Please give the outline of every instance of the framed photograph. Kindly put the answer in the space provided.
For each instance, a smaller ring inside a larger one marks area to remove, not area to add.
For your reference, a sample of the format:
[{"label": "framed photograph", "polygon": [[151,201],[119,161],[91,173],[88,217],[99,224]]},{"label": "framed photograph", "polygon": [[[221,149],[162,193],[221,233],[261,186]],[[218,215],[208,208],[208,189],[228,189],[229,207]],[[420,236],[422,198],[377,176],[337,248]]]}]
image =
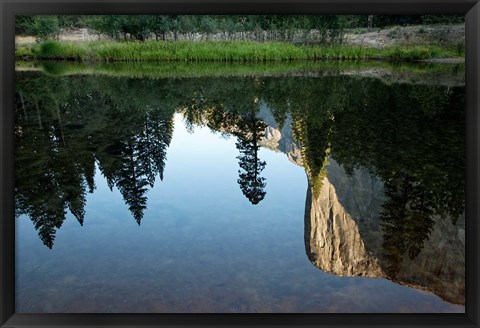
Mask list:
[{"label": "framed photograph", "polygon": [[0,217],[1,245],[0,327],[65,327],[302,326],[315,327],[406,326],[478,327],[478,239],[479,115],[480,7],[478,0],[364,1],[189,1],[1,1]]}]

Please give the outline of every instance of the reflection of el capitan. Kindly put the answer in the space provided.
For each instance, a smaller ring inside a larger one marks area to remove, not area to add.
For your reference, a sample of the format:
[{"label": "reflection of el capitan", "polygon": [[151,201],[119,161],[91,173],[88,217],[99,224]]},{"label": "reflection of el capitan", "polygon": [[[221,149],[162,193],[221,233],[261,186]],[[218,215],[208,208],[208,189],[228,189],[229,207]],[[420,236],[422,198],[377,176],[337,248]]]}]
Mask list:
[{"label": "reflection of el capitan", "polygon": [[[402,252],[400,247],[396,247],[396,254],[392,254],[392,247],[387,246],[387,235],[379,220],[381,208],[379,200],[386,198],[381,191],[379,180],[371,177],[366,171],[358,170],[350,177],[332,160],[319,193],[313,196],[310,181],[307,192],[305,214],[305,243],[307,254],[312,264],[324,271],[342,276],[382,277],[404,285],[434,293],[450,303],[465,304],[465,236],[464,215],[455,224],[448,218],[433,217],[433,226],[417,255],[412,257]],[[352,190],[340,190],[347,187],[347,180],[349,188],[362,188],[363,200],[354,196],[361,194]],[[407,232],[398,230],[396,234],[409,234],[422,233],[412,228]],[[399,236],[399,242],[416,236]],[[338,182],[337,186],[333,185],[329,179]],[[370,190],[366,190],[366,186],[370,186]]]},{"label": "reflection of el capitan", "polygon": [[[315,158],[304,146],[293,140],[290,124],[286,124],[280,129],[269,127],[263,143],[266,147],[275,148],[285,153],[290,161],[305,168],[308,181],[305,209],[305,246],[307,255],[312,264],[323,271],[340,276],[386,278],[396,283],[433,293],[451,303],[465,305],[465,217],[460,199],[448,196],[454,190],[432,189],[431,185],[409,180],[408,173],[401,179],[390,179],[386,184],[380,177],[373,175],[365,169],[356,169],[350,174],[333,158],[326,152]],[[319,155],[318,146],[329,147],[324,137],[314,140],[307,131],[304,139]],[[452,203],[448,208],[438,201],[437,196],[442,195]],[[444,163],[437,163],[437,169],[446,170]],[[382,172],[395,172],[384,165]],[[418,195],[438,195],[424,196],[418,205]],[[461,178],[451,173],[450,179]],[[337,140],[331,139],[334,146]]]}]

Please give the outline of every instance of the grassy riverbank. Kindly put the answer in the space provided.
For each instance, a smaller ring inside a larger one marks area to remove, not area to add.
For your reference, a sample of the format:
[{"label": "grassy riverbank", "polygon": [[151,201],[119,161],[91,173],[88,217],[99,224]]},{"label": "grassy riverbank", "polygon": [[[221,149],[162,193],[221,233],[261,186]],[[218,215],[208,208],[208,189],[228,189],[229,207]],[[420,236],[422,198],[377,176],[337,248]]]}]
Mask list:
[{"label": "grassy riverbank", "polygon": [[463,47],[441,47],[433,45],[391,46],[380,48],[367,47],[356,45],[346,45],[340,44],[324,46],[317,45],[313,46],[299,45],[282,42],[270,42],[260,43],[252,41],[208,41],[190,42],[186,41],[168,42],[149,41],[145,42],[117,42],[113,41],[99,42],[70,42],[47,41],[31,46],[20,46],[16,48],[16,55],[18,59],[64,60],[105,62],[128,61],[277,61],[304,60],[351,60],[382,59],[396,61],[409,61],[438,58],[457,58],[465,56]]}]

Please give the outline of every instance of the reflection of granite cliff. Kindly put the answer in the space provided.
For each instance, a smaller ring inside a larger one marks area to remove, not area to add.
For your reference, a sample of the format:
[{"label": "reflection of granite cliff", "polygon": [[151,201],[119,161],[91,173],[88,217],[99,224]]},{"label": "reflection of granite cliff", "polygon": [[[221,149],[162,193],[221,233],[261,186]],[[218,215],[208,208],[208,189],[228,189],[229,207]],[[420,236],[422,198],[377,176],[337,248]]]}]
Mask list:
[{"label": "reflection of granite cliff", "polygon": [[[356,276],[384,277],[397,283],[434,293],[447,301],[457,304],[465,304],[465,234],[464,217],[455,226],[449,218],[444,219],[436,218],[430,235],[419,254],[412,259],[406,254],[393,254],[398,261],[392,271],[392,254],[388,254],[383,246],[383,234],[379,219],[382,202],[385,198],[380,188],[381,182],[364,171],[358,169],[350,178],[335,161],[330,159],[330,164],[327,168],[328,174],[324,181],[321,194],[313,199],[308,191],[305,215],[305,240],[308,255],[314,265],[323,270],[338,274],[338,272],[326,269],[325,264],[321,267],[317,262],[338,261],[335,256],[344,256],[346,247],[356,251],[346,258],[350,261],[343,266],[356,269],[347,275]],[[314,236],[325,231],[328,224],[334,225],[330,234],[323,234],[327,243],[334,241],[338,246],[332,258],[321,258],[317,256],[314,262],[311,257],[318,251],[319,241]],[[323,218],[318,213],[330,211],[329,218]],[[331,196],[325,198],[326,188]],[[331,220],[336,216],[344,220]],[[354,233],[345,227],[353,229]]]},{"label": "reflection of granite cliff", "polygon": [[311,262],[321,270],[342,276],[357,276],[380,277],[384,275],[377,258],[368,252],[361,237],[357,223],[351,217],[340,203],[337,196],[335,189],[328,179],[324,179],[321,190],[317,196],[313,197],[310,184],[307,192],[305,210],[305,243],[307,254]]},{"label": "reflection of granite cliff", "polygon": [[[450,303],[465,304],[465,234],[464,217],[454,226],[449,219],[436,218],[432,231],[419,254],[411,260],[407,254],[394,254],[396,261],[395,270],[391,270],[392,253],[387,255],[383,245],[383,232],[379,222],[381,207],[386,198],[383,192],[383,183],[363,170],[356,170],[352,176],[348,176],[343,169],[333,159],[329,159],[330,164],[327,168],[327,176],[323,182],[319,193],[314,197],[311,190],[312,181],[308,174],[309,186],[307,191],[305,215],[305,244],[308,257],[314,265],[324,271],[339,275],[375,277],[383,277],[397,283],[434,293]],[[285,122],[281,132],[273,126],[268,127],[266,137],[262,142],[264,146],[286,153],[289,159],[298,165],[302,165],[299,145],[293,140],[289,122]],[[267,116],[265,120],[269,124]]]}]

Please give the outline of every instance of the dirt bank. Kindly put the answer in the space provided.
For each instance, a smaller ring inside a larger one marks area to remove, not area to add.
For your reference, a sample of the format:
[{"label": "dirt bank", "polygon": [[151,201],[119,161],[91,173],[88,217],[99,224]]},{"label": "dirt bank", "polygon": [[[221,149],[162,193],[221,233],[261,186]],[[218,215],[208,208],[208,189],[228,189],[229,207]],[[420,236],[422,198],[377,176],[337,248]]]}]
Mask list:
[{"label": "dirt bank", "polygon": [[437,25],[431,26],[410,26],[402,27],[398,26],[382,29],[358,29],[346,31],[344,40],[347,44],[360,45],[371,47],[380,47],[396,45],[431,44],[460,45],[464,45],[465,39],[465,25],[451,25],[449,26]]},{"label": "dirt bank", "polygon": [[[81,42],[88,41],[105,40],[109,37],[102,36],[92,33],[86,28],[79,28],[77,29],[71,29],[63,30],[60,34],[58,39],[62,41]],[[16,45],[24,45],[33,44],[36,42],[35,37],[30,36],[16,35],[15,40]]]}]

